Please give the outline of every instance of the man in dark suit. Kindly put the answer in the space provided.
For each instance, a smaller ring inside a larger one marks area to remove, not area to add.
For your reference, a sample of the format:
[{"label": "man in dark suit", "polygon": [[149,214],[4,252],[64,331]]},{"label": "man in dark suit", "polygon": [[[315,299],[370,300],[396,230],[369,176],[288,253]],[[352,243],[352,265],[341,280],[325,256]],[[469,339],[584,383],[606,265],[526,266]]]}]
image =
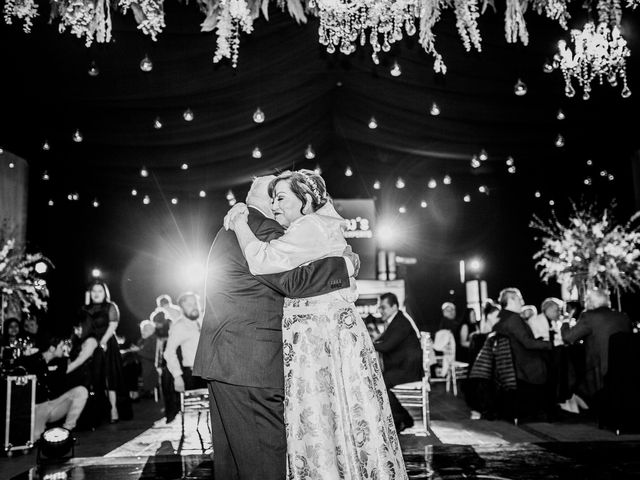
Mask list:
[{"label": "man in dark suit", "polygon": [[500,291],[499,299],[502,309],[499,314],[499,320],[492,330],[509,338],[517,378],[518,400],[518,415],[536,414],[541,408],[548,409],[550,400],[547,390],[547,365],[544,352],[552,349],[552,342],[535,339],[532,330],[520,314],[524,303],[521,293],[517,288],[507,288]]},{"label": "man in dark suit", "polygon": [[[220,229],[209,253],[204,319],[192,374],[206,378],[209,386],[214,458],[214,478],[225,480],[283,480],[286,475],[286,438],[283,415],[284,381],[281,327],[284,297],[298,298],[318,295],[349,286],[350,270],[357,269],[357,255],[346,253],[347,259],[340,257],[327,258],[285,273],[263,276],[252,276],[233,232]],[[284,228],[272,218],[267,187],[272,177],[262,177],[255,180],[247,197],[249,210],[248,225],[261,241],[269,241],[284,235]]]},{"label": "man in dark suit", "polygon": [[[568,323],[562,324],[561,333],[563,341],[570,344],[574,344],[580,340],[584,340],[585,359],[585,373],[578,386],[578,394],[589,404],[593,404],[597,400],[597,396],[604,386],[604,378],[608,371],[609,347],[609,340],[612,335],[619,332],[628,333],[632,331],[631,321],[625,313],[614,311],[610,308],[610,301],[609,296],[604,290],[592,289],[586,293],[585,303],[586,309],[580,316],[575,326],[570,327]],[[579,399],[572,397],[571,401],[575,401],[580,404]]]},{"label": "man in dark suit", "polygon": [[422,353],[417,328],[399,309],[398,298],[392,293],[385,293],[380,298],[379,310],[386,325],[385,330],[374,343],[374,348],[382,354],[382,360],[383,376],[389,397],[390,405],[396,429],[399,432],[406,428],[410,428],[414,422],[410,414],[400,403],[397,398],[390,389],[397,385],[420,380],[423,376],[422,359]]}]

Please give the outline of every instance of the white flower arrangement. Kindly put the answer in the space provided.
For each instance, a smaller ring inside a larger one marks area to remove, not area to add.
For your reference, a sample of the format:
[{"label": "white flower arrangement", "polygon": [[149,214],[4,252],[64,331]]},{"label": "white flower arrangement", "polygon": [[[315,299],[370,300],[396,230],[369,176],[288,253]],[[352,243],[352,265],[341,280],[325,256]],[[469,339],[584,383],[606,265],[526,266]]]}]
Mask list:
[{"label": "white flower arrangement", "polygon": [[46,282],[36,272],[35,265],[40,262],[52,263],[40,253],[32,254],[25,253],[23,248],[16,246],[15,239],[8,239],[4,243],[0,252],[0,293],[2,297],[2,304],[0,308],[14,307],[23,311],[28,312],[31,307],[41,310],[46,310],[49,293]]},{"label": "white flower arrangement", "polygon": [[559,283],[572,287],[577,287],[580,292],[589,287],[597,287],[615,291],[632,291],[640,288],[640,225],[636,225],[640,212],[635,213],[626,224],[616,224],[609,209],[605,209],[598,215],[594,207],[579,210],[575,204],[566,224],[560,222],[554,214],[551,220],[545,222],[535,215],[530,226],[544,234],[536,239],[542,241],[542,249],[533,255],[542,280],[548,283],[552,279],[556,279]]},{"label": "white flower arrangement", "polygon": [[30,33],[34,18],[38,15],[36,0],[5,0],[5,4],[3,10],[5,23],[9,25],[13,23],[13,17],[23,21],[23,31],[26,33]]},{"label": "white flower arrangement", "polygon": [[157,41],[157,35],[161,33],[166,26],[165,21],[163,5],[163,0],[120,0],[118,4],[124,15],[131,9],[138,24],[138,28],[145,34],[150,36],[153,41]]}]

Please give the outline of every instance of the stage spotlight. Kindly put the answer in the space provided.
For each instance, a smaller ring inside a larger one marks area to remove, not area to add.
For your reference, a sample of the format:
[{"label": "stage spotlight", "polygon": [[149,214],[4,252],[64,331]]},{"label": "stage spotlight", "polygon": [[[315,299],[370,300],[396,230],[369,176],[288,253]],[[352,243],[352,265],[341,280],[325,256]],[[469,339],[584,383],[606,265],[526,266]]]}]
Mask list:
[{"label": "stage spotlight", "polygon": [[178,271],[178,279],[181,285],[189,285],[189,288],[200,285],[204,280],[206,273],[206,266],[204,262],[190,261],[179,266]]},{"label": "stage spotlight", "polygon": [[35,268],[36,273],[41,274],[42,274],[46,273],[48,269],[48,265],[44,262],[41,261],[36,263],[34,268]]},{"label": "stage spotlight", "polygon": [[49,461],[59,461],[66,460],[74,456],[74,449],[75,439],[67,428],[55,427],[44,431],[42,435],[38,446],[37,461],[39,463]]},{"label": "stage spotlight", "polygon": [[391,226],[387,225],[381,225],[377,230],[377,236],[378,242],[381,247],[387,247],[394,243],[395,237],[395,231]]},{"label": "stage spotlight", "polygon": [[97,278],[101,277],[102,273],[100,269],[96,268],[95,268],[93,269],[92,270],[92,276],[93,278]]}]

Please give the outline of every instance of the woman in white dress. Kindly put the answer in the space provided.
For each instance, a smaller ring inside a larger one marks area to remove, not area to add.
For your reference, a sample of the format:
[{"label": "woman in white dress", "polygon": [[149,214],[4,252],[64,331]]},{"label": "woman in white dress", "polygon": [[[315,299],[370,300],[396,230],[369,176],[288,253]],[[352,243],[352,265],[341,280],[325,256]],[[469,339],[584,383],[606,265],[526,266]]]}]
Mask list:
[{"label": "woman in white dress", "polygon": [[[351,287],[310,298],[285,300],[283,320],[283,345],[285,380],[285,413],[288,479],[304,480],[408,479],[380,368],[370,336],[353,303],[357,297],[355,281],[351,279]],[[345,222],[335,211],[327,194],[324,180],[312,171],[303,170],[295,172],[285,172],[274,180],[269,188],[275,219],[288,230],[283,236],[270,242],[260,242],[247,225],[246,206],[236,205],[228,216],[252,273],[258,275],[283,272],[324,257],[341,255],[347,245],[342,232]]]}]

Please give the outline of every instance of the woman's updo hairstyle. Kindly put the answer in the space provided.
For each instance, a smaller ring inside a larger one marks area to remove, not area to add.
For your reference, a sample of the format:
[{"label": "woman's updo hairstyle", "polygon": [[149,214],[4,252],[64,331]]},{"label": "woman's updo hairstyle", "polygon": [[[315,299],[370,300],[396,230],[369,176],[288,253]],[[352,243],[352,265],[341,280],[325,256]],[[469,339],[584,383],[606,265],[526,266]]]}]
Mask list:
[{"label": "woman's updo hairstyle", "polygon": [[324,179],[312,170],[302,169],[297,171],[286,171],[282,173],[270,182],[268,189],[269,196],[273,199],[275,195],[275,189],[277,184],[282,181],[288,181],[291,189],[298,199],[300,199],[303,205],[300,213],[304,214],[304,208],[308,201],[307,194],[311,199],[311,208],[314,213],[329,201]]}]

